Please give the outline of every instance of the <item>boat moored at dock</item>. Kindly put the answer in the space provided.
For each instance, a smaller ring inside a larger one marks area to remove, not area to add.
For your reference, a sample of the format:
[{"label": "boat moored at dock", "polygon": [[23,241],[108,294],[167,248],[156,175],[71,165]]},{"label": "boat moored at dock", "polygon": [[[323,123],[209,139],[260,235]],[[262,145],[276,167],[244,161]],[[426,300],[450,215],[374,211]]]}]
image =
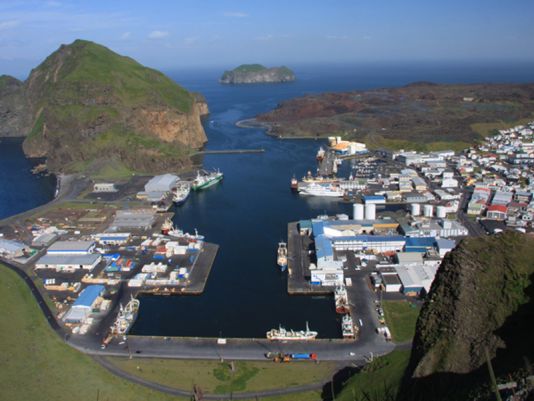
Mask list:
[{"label": "boat moored at dock", "polygon": [[277,263],[280,268],[280,269],[283,273],[287,268],[288,263],[287,256],[287,245],[285,242],[281,242],[278,244],[277,259]]},{"label": "boat moored at dock", "polygon": [[191,188],[195,191],[205,189],[214,185],[219,182],[223,179],[223,173],[218,170],[210,172],[203,170],[197,172],[197,176],[192,183]]},{"label": "boat moored at dock", "polygon": [[316,196],[321,197],[343,197],[345,192],[340,186],[333,184],[319,184],[313,183],[309,185],[300,189],[299,193],[302,195]]},{"label": "boat moored at dock", "polygon": [[186,182],[182,182],[177,187],[173,189],[173,203],[178,206],[183,204],[187,199],[189,195],[191,190],[191,186],[190,184]]},{"label": "boat moored at dock", "polygon": [[269,330],[266,334],[267,339],[272,340],[277,340],[284,341],[288,340],[293,341],[304,341],[315,340],[319,332],[309,330],[309,326],[307,321],[306,323],[306,329],[298,331],[291,330],[287,330],[280,325],[278,329],[273,329]]}]

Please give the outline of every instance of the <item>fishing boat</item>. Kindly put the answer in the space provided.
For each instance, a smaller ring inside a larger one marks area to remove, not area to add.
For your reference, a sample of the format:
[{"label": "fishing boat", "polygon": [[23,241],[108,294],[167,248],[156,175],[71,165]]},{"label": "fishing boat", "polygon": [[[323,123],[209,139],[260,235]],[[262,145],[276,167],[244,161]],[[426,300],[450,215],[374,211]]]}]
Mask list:
[{"label": "fishing boat", "polygon": [[197,172],[197,176],[192,183],[191,188],[195,191],[205,189],[219,182],[223,179],[223,173],[218,170],[212,172],[208,172],[204,170]]},{"label": "fishing boat", "polygon": [[189,183],[181,183],[180,185],[173,189],[173,203],[178,206],[181,205],[185,202],[189,195],[191,190],[191,187]]},{"label": "fishing boat", "polygon": [[140,304],[139,300],[132,297],[129,301],[124,308],[121,303],[118,315],[111,329],[112,335],[126,335],[133,324],[136,320]]},{"label": "fishing boat", "polygon": [[294,176],[293,176],[290,183],[290,187],[292,191],[298,191],[298,181],[296,177]]},{"label": "fishing boat", "polygon": [[355,328],[353,322],[353,320],[350,314],[345,314],[342,319],[342,334],[344,339],[354,339],[355,337]]},{"label": "fishing boat", "polygon": [[304,341],[315,340],[318,334],[316,331],[312,331],[309,329],[308,322],[306,322],[306,329],[298,331],[291,330],[287,330],[280,325],[278,329],[273,329],[269,330],[266,334],[267,339],[272,340],[279,340]]},{"label": "fishing boat", "polygon": [[321,146],[318,151],[316,157],[317,161],[320,162],[324,159],[325,155],[325,151]]},{"label": "fishing boat", "polygon": [[349,307],[346,288],[344,286],[343,286],[336,287],[334,294],[336,311],[336,312],[340,314],[345,314],[349,312]]},{"label": "fishing boat", "polygon": [[287,244],[284,242],[279,242],[278,246],[277,257],[277,263],[280,268],[280,269],[283,273],[287,268],[288,261],[287,258]]}]

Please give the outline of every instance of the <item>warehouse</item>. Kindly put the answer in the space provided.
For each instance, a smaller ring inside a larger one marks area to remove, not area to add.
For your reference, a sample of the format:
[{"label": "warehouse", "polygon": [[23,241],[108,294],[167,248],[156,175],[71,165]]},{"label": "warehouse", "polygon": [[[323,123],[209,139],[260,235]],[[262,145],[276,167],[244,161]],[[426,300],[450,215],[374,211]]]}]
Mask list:
[{"label": "warehouse", "polygon": [[106,245],[122,245],[126,244],[129,240],[131,235],[130,233],[100,233],[94,235],[94,238],[98,243]]},{"label": "warehouse", "polygon": [[82,291],[77,299],[69,310],[65,315],[63,319],[65,323],[84,323],[90,315],[94,306],[97,302],[98,298],[102,295],[105,289],[104,285],[90,285]]},{"label": "warehouse", "polygon": [[91,271],[98,265],[102,258],[101,254],[47,254],[40,258],[36,263],[35,268],[38,269],[52,269],[58,272],[68,272],[70,273],[80,269]]},{"label": "warehouse", "polygon": [[162,175],[155,176],[146,183],[144,188],[146,193],[163,192],[168,192],[172,190],[176,185],[179,180],[178,176],[171,174],[166,174]]},{"label": "warehouse", "polygon": [[414,265],[404,266],[398,265],[395,269],[399,277],[402,284],[402,291],[405,295],[412,296],[418,296],[429,292],[437,270],[437,267],[433,265]]},{"label": "warehouse", "polygon": [[96,193],[111,193],[116,192],[118,191],[114,183],[95,183],[93,188],[93,192]]},{"label": "warehouse", "polygon": [[405,252],[409,253],[410,252],[426,253],[429,250],[434,249],[435,237],[407,237],[405,244]]},{"label": "warehouse", "polygon": [[150,209],[136,209],[132,210],[121,210],[117,211],[113,222],[110,227],[108,231],[114,232],[125,229],[130,229],[149,230],[155,222],[155,214],[154,210]]},{"label": "warehouse", "polygon": [[47,249],[47,254],[52,255],[52,254],[75,255],[79,255],[88,254],[94,249],[95,245],[95,241],[57,241]]},{"label": "warehouse", "polygon": [[27,246],[23,243],[11,240],[4,239],[0,239],[0,255],[4,256],[8,258],[14,258],[24,256],[24,252],[26,251]]}]

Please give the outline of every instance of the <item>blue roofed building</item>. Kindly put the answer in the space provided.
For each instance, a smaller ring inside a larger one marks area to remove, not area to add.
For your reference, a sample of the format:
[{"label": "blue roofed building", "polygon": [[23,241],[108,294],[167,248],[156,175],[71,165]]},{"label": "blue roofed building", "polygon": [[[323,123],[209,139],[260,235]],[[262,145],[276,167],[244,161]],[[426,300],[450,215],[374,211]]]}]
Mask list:
[{"label": "blue roofed building", "polygon": [[404,252],[416,252],[425,253],[430,250],[435,248],[436,238],[434,237],[406,237],[406,242]]},{"label": "blue roofed building", "polygon": [[84,289],[63,318],[65,323],[74,323],[76,324],[85,322],[90,315],[94,307],[96,302],[101,296],[105,290],[104,285],[90,285]]}]

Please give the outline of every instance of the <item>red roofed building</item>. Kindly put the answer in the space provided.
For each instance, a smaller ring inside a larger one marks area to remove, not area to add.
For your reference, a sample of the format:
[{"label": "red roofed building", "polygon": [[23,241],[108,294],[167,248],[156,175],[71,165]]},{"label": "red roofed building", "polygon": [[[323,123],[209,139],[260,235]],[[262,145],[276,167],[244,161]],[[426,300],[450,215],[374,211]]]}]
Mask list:
[{"label": "red roofed building", "polygon": [[508,209],[506,206],[502,205],[491,205],[487,208],[487,212],[486,216],[488,219],[497,220],[505,220],[507,216],[507,213]]}]

